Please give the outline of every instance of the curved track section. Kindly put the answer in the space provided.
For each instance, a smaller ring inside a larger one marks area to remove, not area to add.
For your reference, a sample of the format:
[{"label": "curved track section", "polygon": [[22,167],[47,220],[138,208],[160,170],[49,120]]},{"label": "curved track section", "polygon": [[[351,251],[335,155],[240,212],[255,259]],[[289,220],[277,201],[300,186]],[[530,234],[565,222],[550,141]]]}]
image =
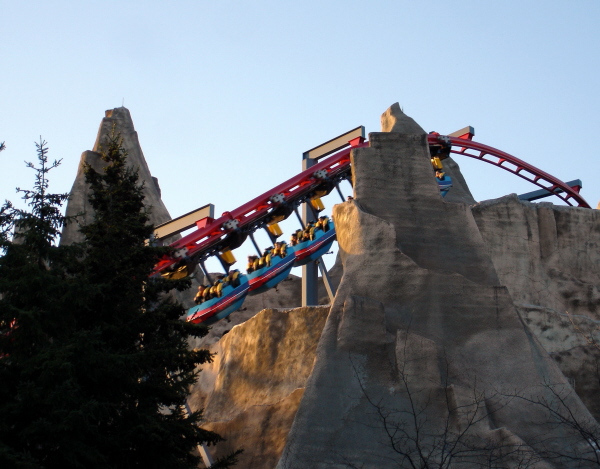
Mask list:
[{"label": "curved track section", "polygon": [[[450,144],[452,147],[450,151],[452,153],[465,156],[494,165],[512,173],[550,192],[561,199],[570,206],[576,205],[585,208],[591,208],[585,200],[577,191],[553,176],[507,153],[489,146],[476,142],[459,138],[430,134],[428,137],[429,144]],[[559,189],[563,191],[562,193],[556,193]]]},{"label": "curved track section", "polygon": [[[366,147],[369,142],[354,142],[351,146],[324,159],[312,167],[266,192],[231,212],[226,212],[220,217],[169,245],[176,250],[174,255],[163,257],[156,265],[152,275],[156,275],[186,263],[199,262],[226,249],[234,249],[240,246],[250,234],[272,222],[277,222],[290,216],[299,205],[313,198],[322,196],[332,191],[340,181],[351,178],[350,152],[353,148]],[[443,136],[432,132],[427,137],[429,145],[443,148],[447,154],[452,153],[469,157],[494,165],[512,173],[552,193],[572,207],[575,202],[579,207],[590,208],[589,204],[581,197],[577,191],[553,176],[507,153],[489,146],[458,137]]]}]

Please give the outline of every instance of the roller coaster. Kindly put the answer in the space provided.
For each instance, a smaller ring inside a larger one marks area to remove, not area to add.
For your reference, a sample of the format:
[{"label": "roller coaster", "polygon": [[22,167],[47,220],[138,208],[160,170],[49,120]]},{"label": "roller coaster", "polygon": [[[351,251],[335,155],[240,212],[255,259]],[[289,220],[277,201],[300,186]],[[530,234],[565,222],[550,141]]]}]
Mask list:
[{"label": "roller coaster", "polygon": [[[292,268],[317,260],[328,251],[335,240],[335,225],[326,217],[318,217],[324,208],[320,198],[336,190],[345,201],[339,185],[343,180],[351,180],[351,164],[350,153],[355,149],[370,146],[363,136],[347,141],[344,148],[323,159],[311,167],[230,212],[224,212],[220,218],[189,216],[185,227],[196,227],[194,231],[171,243],[172,253],[161,258],[155,267],[152,276],[179,278],[189,275],[199,265],[210,284],[200,288],[195,300],[197,305],[188,311],[187,320],[196,323],[212,324],[241,308],[246,296],[260,293],[274,287],[289,275]],[[446,195],[452,186],[451,178],[444,173],[442,161],[452,154],[468,157],[491,164],[535,184],[548,194],[558,197],[569,206],[591,208],[579,193],[580,186],[572,186],[541,170],[505,152],[472,140],[474,132],[468,127],[449,136],[433,132],[427,135],[433,172],[442,196]],[[248,273],[244,274],[229,268],[236,262],[232,252],[250,238],[259,256],[249,256]],[[290,245],[276,241],[282,233],[278,223],[295,213],[302,228],[296,232]],[[205,261],[216,255],[226,273],[213,280],[205,268]],[[169,229],[173,221],[157,227],[157,234],[152,242],[162,242],[183,229]],[[255,231],[265,229],[274,246],[262,251],[254,239]],[[307,204],[315,221],[305,224],[297,210],[303,202]]]}]

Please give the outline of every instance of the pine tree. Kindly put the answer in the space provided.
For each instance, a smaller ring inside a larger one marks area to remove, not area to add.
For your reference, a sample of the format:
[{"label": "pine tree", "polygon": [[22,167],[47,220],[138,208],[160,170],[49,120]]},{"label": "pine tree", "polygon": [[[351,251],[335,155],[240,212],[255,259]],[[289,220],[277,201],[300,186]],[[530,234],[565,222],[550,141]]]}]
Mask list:
[{"label": "pine tree", "polygon": [[[207,350],[191,351],[186,338],[204,336],[207,331],[205,327],[190,324],[179,319],[185,311],[166,294],[174,285],[180,290],[189,287],[189,280],[175,282],[148,278],[163,249],[144,244],[153,231],[143,204],[143,196],[137,173],[126,167],[126,153],[121,144],[120,136],[112,134],[105,143],[101,158],[108,164],[101,175],[90,167],[86,167],[86,179],[92,190],[90,203],[94,210],[94,222],[82,229],[86,246],[83,276],[92,287],[90,296],[84,305],[88,328],[97,332],[93,340],[106,347],[102,356],[96,356],[95,346],[89,349],[100,375],[111,379],[103,383],[98,380],[110,411],[119,411],[119,420],[103,429],[112,437],[108,443],[115,446],[107,453],[111,455],[110,467],[129,467],[134,462],[149,467],[195,467],[198,460],[191,455],[191,450],[201,441],[216,442],[221,438],[198,427],[199,413],[185,416],[182,408],[190,385],[196,380],[196,365],[211,360]],[[115,383],[118,387],[120,397],[117,407],[110,401],[115,393]]]},{"label": "pine tree", "polygon": [[[30,207],[30,211],[15,208],[10,202],[5,202],[0,211],[0,247],[4,253],[0,261],[0,467],[36,467],[36,426],[42,418],[34,396],[41,392],[37,385],[38,373],[44,371],[40,364],[48,351],[54,347],[54,339],[62,336],[65,317],[62,313],[62,297],[71,282],[66,270],[67,253],[74,252],[75,248],[59,249],[55,244],[65,219],[60,212],[60,207],[67,198],[67,194],[49,194],[47,173],[59,165],[61,161],[48,162],[46,142],[40,139],[37,149],[39,167],[27,162],[28,167],[34,169],[36,176],[33,190],[18,190]],[[9,234],[15,231],[13,243],[9,241]]]},{"label": "pine tree", "polygon": [[[9,238],[13,228],[13,206],[9,201],[5,201],[5,202],[0,208],[0,252],[4,252],[9,242]],[[4,151],[6,148],[5,142],[0,142],[0,152]]]},{"label": "pine tree", "polygon": [[[212,359],[206,350],[189,350],[187,338],[204,336],[207,328],[180,321],[184,309],[166,293],[173,288],[186,289],[190,282],[149,278],[154,264],[165,249],[144,244],[152,232],[136,172],[128,168],[120,137],[113,133],[104,144],[101,154],[106,166],[102,174],[86,167],[86,179],[92,189],[90,203],[94,210],[94,221],[82,229],[85,239],[80,245],[55,247],[54,243],[63,220],[58,209],[67,196],[47,196],[46,164],[44,146],[38,148],[41,167],[36,169],[36,187],[30,194],[31,215],[19,213],[18,227],[22,244],[8,243],[6,253],[0,260],[0,324],[2,328],[0,368],[0,467],[6,467],[87,468],[195,468],[199,458],[191,451],[201,442],[216,443],[220,437],[199,427],[200,413],[185,414],[183,407],[189,387],[197,378],[196,366]],[[235,454],[217,464],[225,468],[235,461]],[[13,214],[15,209],[7,208],[6,214]]]}]

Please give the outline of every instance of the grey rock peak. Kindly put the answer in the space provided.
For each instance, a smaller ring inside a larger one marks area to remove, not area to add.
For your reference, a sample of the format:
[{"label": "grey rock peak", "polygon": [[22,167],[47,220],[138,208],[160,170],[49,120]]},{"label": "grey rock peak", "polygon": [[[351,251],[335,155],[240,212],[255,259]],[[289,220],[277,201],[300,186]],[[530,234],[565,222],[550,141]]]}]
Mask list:
[{"label": "grey rock peak", "polygon": [[144,184],[145,204],[151,211],[150,220],[156,225],[163,223],[172,218],[161,199],[161,194],[157,179],[152,176],[139,142],[129,110],[123,107],[105,111],[105,116],[101,122],[93,149],[82,153],[75,180],[71,190],[66,212],[66,216],[77,216],[77,221],[65,227],[61,237],[61,244],[68,244],[81,241],[82,237],[79,231],[79,226],[89,222],[93,217],[93,212],[88,202],[89,188],[85,182],[84,165],[88,164],[98,171],[102,171],[104,164],[99,153],[103,140],[111,132],[114,125],[116,132],[120,132],[123,139],[123,146],[128,152],[128,165],[138,170],[140,182]]},{"label": "grey rock peak", "polygon": [[[423,128],[410,117],[405,114],[400,107],[399,103],[394,103],[381,115],[381,131],[405,134],[426,134]],[[476,202],[457,163],[451,157],[444,161],[444,171],[452,179],[453,187],[444,199],[446,202],[465,203],[470,205]]]},{"label": "grey rock peak", "polygon": [[426,134],[425,130],[410,117],[405,114],[401,109],[399,103],[395,103],[387,109],[381,116],[381,124],[382,132],[395,132],[409,134]]}]

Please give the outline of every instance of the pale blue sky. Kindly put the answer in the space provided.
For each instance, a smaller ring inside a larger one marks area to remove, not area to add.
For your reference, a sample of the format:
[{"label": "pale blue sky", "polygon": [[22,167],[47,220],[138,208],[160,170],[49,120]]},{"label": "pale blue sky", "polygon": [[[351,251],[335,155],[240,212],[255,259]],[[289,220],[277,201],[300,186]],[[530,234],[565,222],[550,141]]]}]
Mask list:
[{"label": "pale blue sky", "polygon": [[[448,133],[470,124],[476,128],[476,140],[507,151],[564,180],[583,179],[583,195],[594,208],[600,199],[596,174],[600,99],[598,94],[600,1],[596,0],[556,1],[311,1],[131,1],[1,1],[0,142],[5,139],[8,149],[0,155],[0,197],[15,200],[14,186],[31,186],[32,175],[21,162],[35,159],[34,142],[41,134],[49,143],[52,158],[63,158],[63,165],[52,175],[51,190],[64,193],[70,189],[82,151],[92,148],[104,110],[124,105],[130,110],[151,172],[159,178],[165,202],[173,217],[212,201],[220,213],[235,207],[298,172],[302,152],[362,123],[368,131],[379,131],[379,116],[396,101],[427,130]],[[475,197],[480,200],[532,190],[536,187],[487,164],[459,160]]]}]

